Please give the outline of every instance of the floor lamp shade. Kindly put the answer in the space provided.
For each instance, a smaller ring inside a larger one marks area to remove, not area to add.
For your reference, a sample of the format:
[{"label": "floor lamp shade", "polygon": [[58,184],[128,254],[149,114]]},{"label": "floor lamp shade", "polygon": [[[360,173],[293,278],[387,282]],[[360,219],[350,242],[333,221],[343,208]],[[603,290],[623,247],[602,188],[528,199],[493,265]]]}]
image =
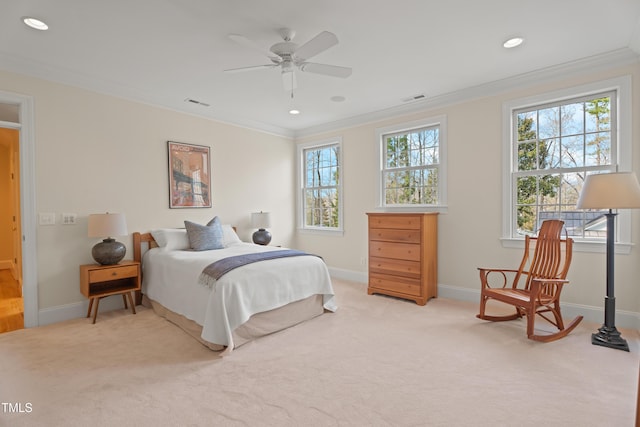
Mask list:
[{"label": "floor lamp shade", "polygon": [[640,185],[634,172],[617,172],[619,173],[596,174],[588,175],[584,183],[577,206],[578,209],[627,209],[640,208]]},{"label": "floor lamp shade", "polygon": [[92,255],[95,261],[102,265],[112,265],[116,264],[122,260],[126,253],[126,249],[125,245],[116,241],[111,236],[123,236],[128,234],[125,217],[124,214],[114,213],[106,213],[104,214],[90,214],[88,220],[88,237],[99,238],[103,238],[103,241],[95,245],[92,249]]},{"label": "floor lamp shade", "polygon": [[607,222],[606,253],[606,282],[605,315],[604,323],[598,331],[592,335],[592,344],[629,351],[628,343],[621,335],[615,325],[614,264],[614,254],[615,216],[613,209],[625,209],[640,208],[640,185],[634,172],[619,172],[617,173],[596,174],[588,175],[584,183],[577,205],[577,209],[605,209],[609,211],[604,214]]},{"label": "floor lamp shade", "polygon": [[271,222],[270,213],[266,212],[256,212],[252,214],[252,228],[257,228],[258,230],[253,234],[252,238],[254,243],[262,245],[268,245],[270,242],[272,237],[270,232],[265,229],[271,227]]}]

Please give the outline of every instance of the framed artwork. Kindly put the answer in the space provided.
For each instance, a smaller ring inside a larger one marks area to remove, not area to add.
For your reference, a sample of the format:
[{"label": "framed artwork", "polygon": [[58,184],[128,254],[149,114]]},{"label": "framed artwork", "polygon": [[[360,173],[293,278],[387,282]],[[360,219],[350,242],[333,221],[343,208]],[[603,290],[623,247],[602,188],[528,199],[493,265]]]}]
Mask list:
[{"label": "framed artwork", "polygon": [[210,147],[176,142],[168,141],[169,195],[169,208],[211,208],[211,179],[210,156]]}]

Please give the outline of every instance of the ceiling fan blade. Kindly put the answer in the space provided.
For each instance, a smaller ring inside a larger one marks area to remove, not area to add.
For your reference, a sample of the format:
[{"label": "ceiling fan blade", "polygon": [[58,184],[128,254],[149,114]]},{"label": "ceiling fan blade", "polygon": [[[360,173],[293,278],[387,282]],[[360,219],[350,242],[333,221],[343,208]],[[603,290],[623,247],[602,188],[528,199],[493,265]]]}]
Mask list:
[{"label": "ceiling fan blade", "polygon": [[280,74],[282,74],[283,87],[286,92],[290,92],[297,88],[297,83],[295,73],[292,71],[284,71]]},{"label": "ceiling fan blade", "polygon": [[300,70],[304,72],[308,72],[325,75],[336,77],[345,78],[349,77],[352,73],[352,69],[348,67],[337,66],[325,64],[311,63],[306,62],[300,65]]},{"label": "ceiling fan blade", "polygon": [[338,40],[335,34],[327,31],[323,31],[306,43],[298,48],[295,52],[295,57],[301,62],[311,58],[337,44],[338,44]]},{"label": "ceiling fan blade", "polygon": [[241,72],[250,71],[267,68],[272,68],[278,66],[278,64],[264,64],[266,65],[261,65],[245,67],[231,69],[227,69],[223,71],[226,73],[237,73]]},{"label": "ceiling fan blade", "polygon": [[228,37],[235,42],[243,46],[256,51],[267,57],[273,61],[280,61],[280,58],[267,49],[255,42],[249,39],[244,36],[236,34],[229,34]]}]

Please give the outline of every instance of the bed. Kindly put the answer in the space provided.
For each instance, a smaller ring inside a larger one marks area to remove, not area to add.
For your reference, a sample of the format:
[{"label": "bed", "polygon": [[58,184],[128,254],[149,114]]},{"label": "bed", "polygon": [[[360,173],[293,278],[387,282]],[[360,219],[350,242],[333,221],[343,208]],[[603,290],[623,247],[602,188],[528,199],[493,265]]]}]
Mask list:
[{"label": "bed", "polygon": [[[150,307],[159,315],[174,323],[212,350],[221,351],[225,354],[245,343],[265,335],[285,329],[337,309],[330,277],[325,263],[320,257],[303,253],[285,254],[289,249],[241,242],[232,226],[221,225],[223,243],[216,249],[193,250],[187,229],[159,229],[146,233],[134,232],[134,259],[142,264],[142,289],[137,296],[137,303]],[[216,278],[205,275],[203,271],[216,261],[225,262],[248,256],[272,256],[267,260],[255,260],[247,264],[233,267]]]}]

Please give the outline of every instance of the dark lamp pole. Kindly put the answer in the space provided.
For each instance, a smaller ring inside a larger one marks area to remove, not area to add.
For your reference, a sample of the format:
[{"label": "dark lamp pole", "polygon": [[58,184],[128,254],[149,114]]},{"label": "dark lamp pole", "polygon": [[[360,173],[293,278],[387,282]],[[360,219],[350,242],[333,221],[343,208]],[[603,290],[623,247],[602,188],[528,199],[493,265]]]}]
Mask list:
[{"label": "dark lamp pole", "polygon": [[577,205],[577,209],[605,209],[609,211],[604,214],[606,218],[606,292],[604,312],[604,323],[598,331],[592,335],[592,344],[628,351],[629,347],[627,341],[622,337],[615,325],[614,263],[615,247],[615,218],[617,214],[612,209],[629,209],[640,208],[640,185],[634,172],[617,172],[615,173],[591,174],[586,177]]}]

